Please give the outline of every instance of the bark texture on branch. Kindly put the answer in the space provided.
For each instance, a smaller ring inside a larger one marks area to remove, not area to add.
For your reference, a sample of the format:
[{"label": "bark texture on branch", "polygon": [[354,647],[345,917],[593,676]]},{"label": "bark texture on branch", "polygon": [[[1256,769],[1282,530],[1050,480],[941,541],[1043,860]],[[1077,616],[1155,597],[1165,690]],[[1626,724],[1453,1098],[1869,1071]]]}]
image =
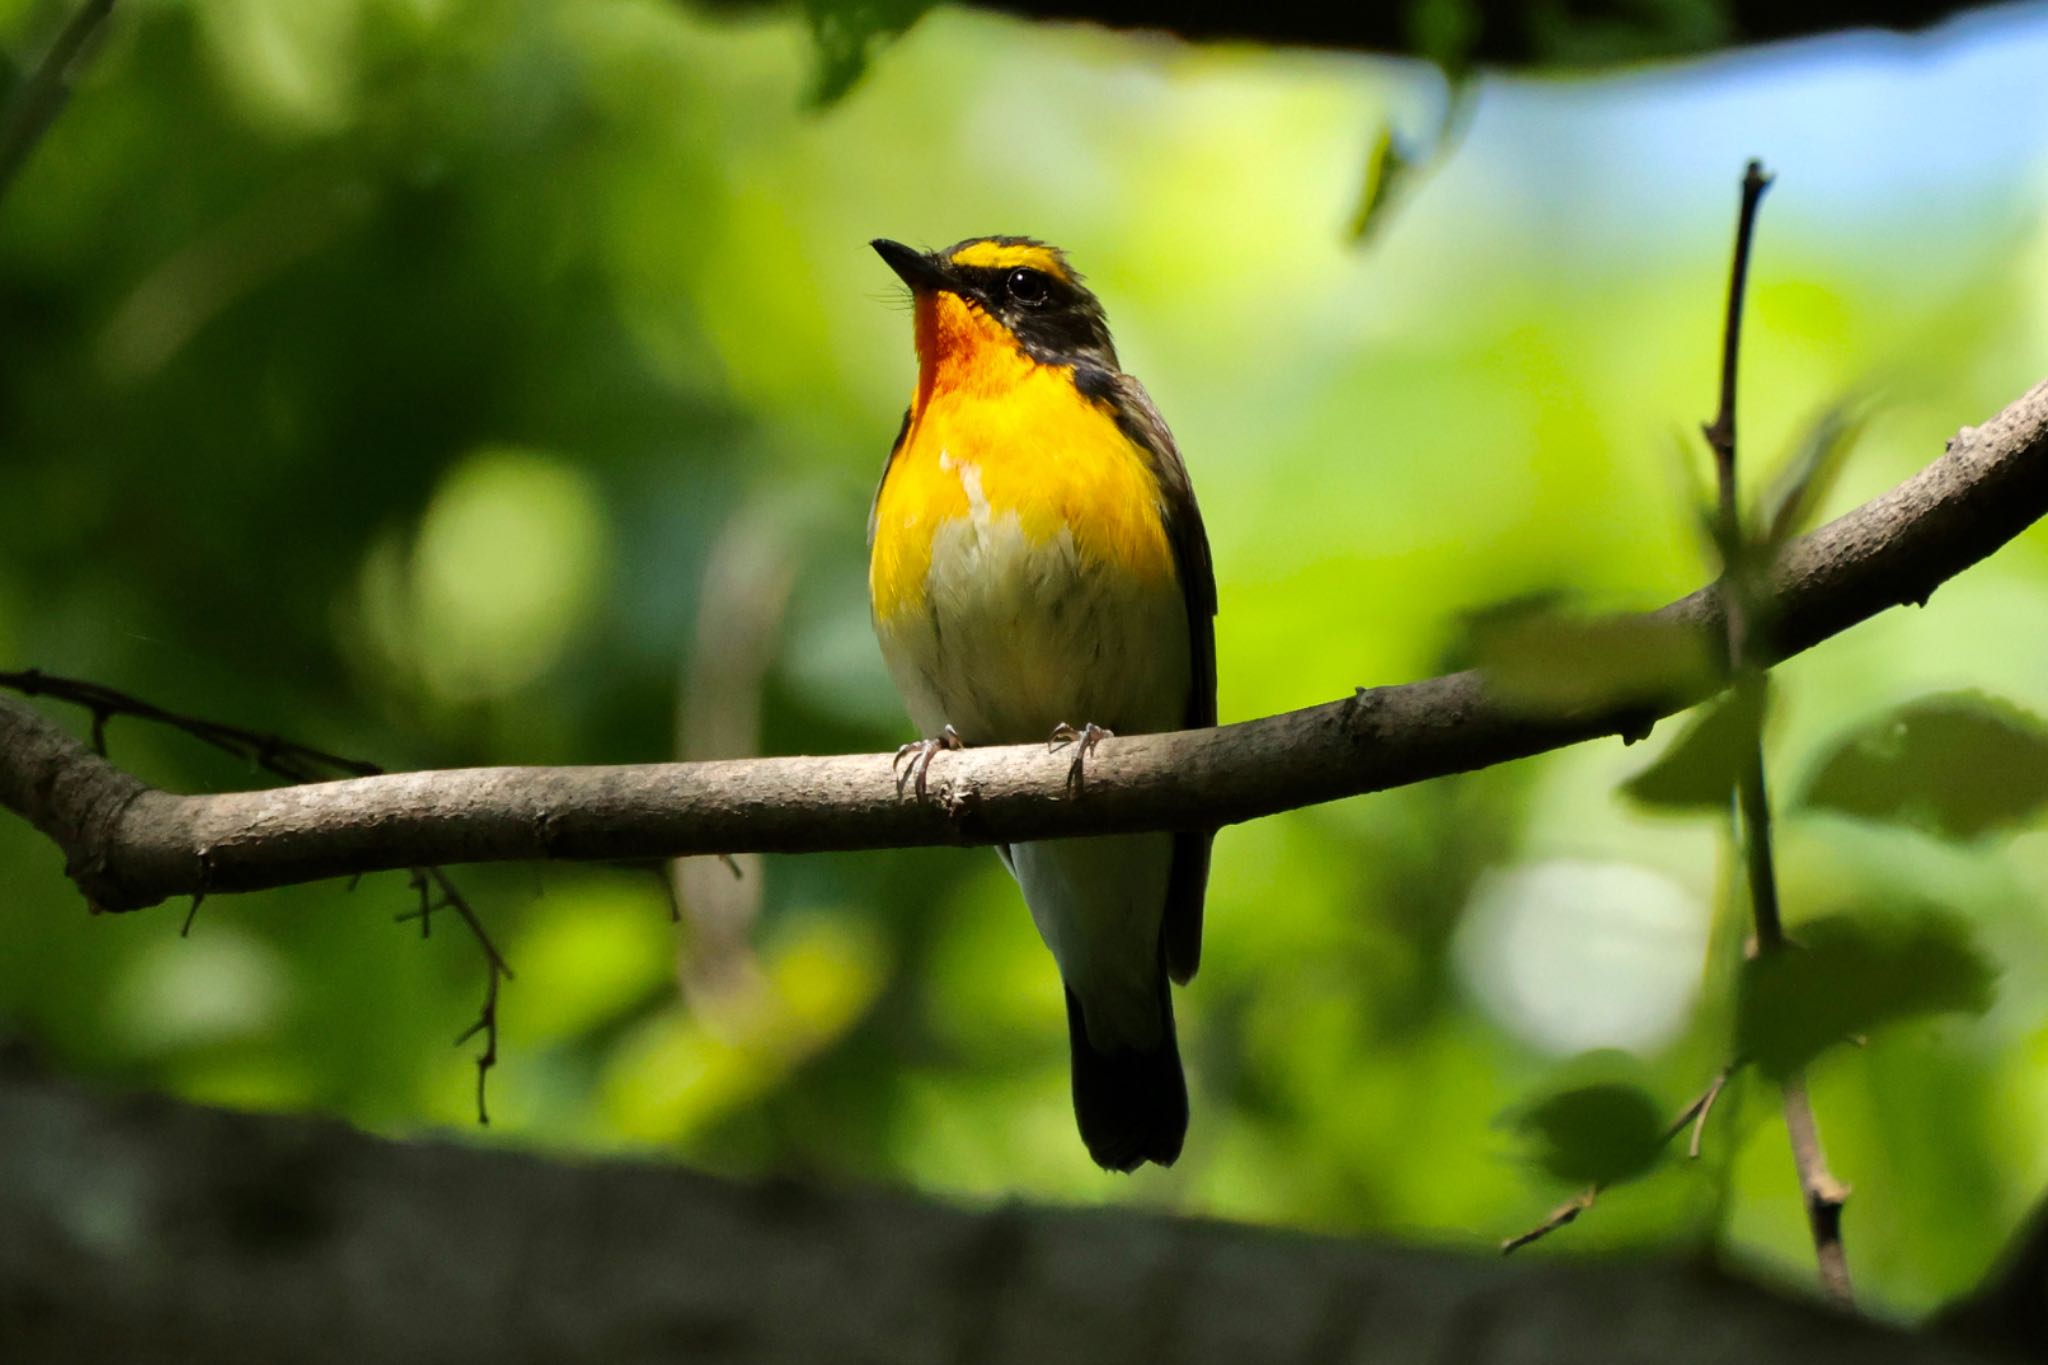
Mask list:
[{"label": "bark texture on branch", "polygon": [[[142,907],[175,895],[250,890],[377,870],[510,859],[641,859],[705,853],[779,852],[1001,842],[1064,835],[1215,826],[1484,767],[1604,735],[1630,733],[1699,699],[1698,688],[1671,687],[1565,714],[1534,714],[1491,695],[1483,677],[1471,672],[1361,691],[1353,698],[1214,729],[1108,739],[1090,756],[1084,792],[1068,789],[1069,757],[1035,744],[944,753],[932,767],[933,800],[921,802],[900,791],[888,755],[804,757],[606,767],[500,768],[403,773],[250,792],[184,797],[149,788],[103,760],[29,706],[0,698],[0,800],[56,841],[86,897],[108,910]],[[1980,427],[1961,431],[1942,456],[1902,485],[1786,547],[1769,580],[1765,633],[1752,642],[1753,663],[1773,664],[1898,603],[1924,602],[1939,584],[1987,556],[2048,511],[2048,381]],[[1718,590],[1710,585],[1652,614],[1715,641],[1724,637]]]},{"label": "bark texture on branch", "polygon": [[1655,1361],[1662,1365],[1979,1365],[1999,1357],[1842,1318],[1680,1265],[1591,1261],[1503,1262],[1490,1255],[1375,1246],[1133,1212],[1010,1208],[968,1213],[902,1194],[740,1184],[663,1166],[559,1162],[447,1142],[381,1142],[330,1122],[225,1113],[154,1099],[108,1100],[0,1063],[0,1352],[7,1360],[432,1365],[461,1360],[619,1365],[885,1361],[898,1365],[1315,1362],[1577,1365],[1589,1361]]}]

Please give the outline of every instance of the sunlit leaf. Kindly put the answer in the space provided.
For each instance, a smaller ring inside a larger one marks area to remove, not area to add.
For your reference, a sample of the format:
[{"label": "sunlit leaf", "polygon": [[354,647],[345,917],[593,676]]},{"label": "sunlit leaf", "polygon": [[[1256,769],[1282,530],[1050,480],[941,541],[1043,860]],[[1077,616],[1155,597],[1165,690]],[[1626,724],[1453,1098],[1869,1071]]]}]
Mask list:
[{"label": "sunlit leaf", "polygon": [[1602,1082],[1558,1091],[1529,1106],[1516,1117],[1516,1127],[1531,1141],[1533,1157],[1551,1174],[1569,1183],[1609,1185],[1642,1174],[1655,1162],[1664,1143],[1665,1118],[1656,1100],[1641,1087],[1624,1083]]},{"label": "sunlit leaf", "polygon": [[1798,926],[1790,945],[1745,964],[1738,1006],[1738,1052],[1780,1076],[1797,1069],[1823,1050],[1890,1023],[1945,1012],[1981,1013],[1991,1004],[1994,973],[1962,920],[1941,912],[1925,911],[1907,915],[1884,913],[1830,917]]},{"label": "sunlit leaf", "polygon": [[1474,629],[1473,654],[1495,693],[1508,703],[1537,711],[1565,712],[1634,700],[1648,701],[1706,687],[1716,665],[1711,648],[1698,631],[1674,622],[1641,616],[1582,617],[1546,609],[1482,621]]},{"label": "sunlit leaf", "polygon": [[1975,693],[1948,693],[1919,698],[1844,735],[1810,779],[1801,798],[1805,805],[1866,819],[1896,822],[1950,839],[1971,839],[2032,821],[2048,803],[2048,725],[2019,707]]},{"label": "sunlit leaf", "polygon": [[1745,760],[1760,737],[1764,695],[1760,689],[1739,688],[1700,709],[1663,755],[1623,785],[1622,793],[1641,806],[1668,810],[1725,810]]}]

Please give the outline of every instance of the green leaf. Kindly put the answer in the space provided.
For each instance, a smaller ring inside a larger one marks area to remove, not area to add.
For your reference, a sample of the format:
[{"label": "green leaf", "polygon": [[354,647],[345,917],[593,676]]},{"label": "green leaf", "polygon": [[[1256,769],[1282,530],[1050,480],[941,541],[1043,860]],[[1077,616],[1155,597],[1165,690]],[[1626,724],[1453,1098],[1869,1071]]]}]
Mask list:
[{"label": "green leaf", "polygon": [[1551,1174],[1569,1183],[1609,1185],[1640,1175],[1654,1164],[1664,1145],[1666,1121],[1656,1100],[1640,1086],[1614,1082],[1601,1082],[1558,1091],[1532,1104],[1515,1117],[1516,1128],[1532,1141],[1532,1156]]},{"label": "green leaf", "polygon": [[1353,241],[1368,241],[1384,229],[1397,207],[1411,197],[1428,177],[1445,164],[1462,141],[1476,107],[1475,84],[1450,63],[1442,63],[1446,79],[1445,103],[1432,128],[1403,130],[1391,118],[1382,123],[1368,150],[1365,185],[1351,225]]},{"label": "green leaf", "polygon": [[815,72],[811,100],[818,107],[829,107],[850,92],[864,74],[876,48],[906,31],[929,7],[929,0],[803,0],[803,11],[811,29],[815,54]]},{"label": "green leaf", "polygon": [[1738,1000],[1738,1052],[1777,1077],[1787,1075],[1830,1047],[1893,1022],[1947,1012],[1982,1013],[1992,1003],[1994,971],[1976,947],[1967,924],[1954,916],[1934,910],[1908,914],[1886,913],[1828,917],[1799,926],[1794,943],[1745,964]]},{"label": "green leaf", "polygon": [[1799,534],[1825,499],[1847,461],[1847,457],[1868,426],[1868,414],[1858,402],[1845,398],[1826,409],[1807,430],[1787,467],[1776,478],[1761,505],[1757,519],[1764,548],[1774,550]]},{"label": "green leaf", "polygon": [[1390,124],[1383,124],[1369,148],[1365,188],[1352,225],[1353,240],[1366,240],[1377,233],[1390,215],[1389,211],[1423,161],[1417,160]]},{"label": "green leaf", "polygon": [[1697,630],[1669,621],[1643,616],[1582,617],[1546,609],[1480,620],[1474,626],[1473,655],[1495,693],[1508,703],[1539,712],[1560,713],[1637,701],[1647,704],[1678,694],[1707,688],[1717,663],[1707,641]]},{"label": "green leaf", "polygon": [[1760,739],[1765,695],[1760,688],[1739,688],[1699,709],[1680,736],[1655,761],[1623,785],[1622,792],[1635,803],[1648,808],[1675,811],[1726,810],[1746,760]]},{"label": "green leaf", "polygon": [[1801,799],[1806,806],[1861,818],[1903,824],[1945,838],[1964,841],[2031,822],[2048,802],[2048,725],[2019,707],[1971,692],[1927,696],[1856,728],[1840,740],[1807,783]]}]

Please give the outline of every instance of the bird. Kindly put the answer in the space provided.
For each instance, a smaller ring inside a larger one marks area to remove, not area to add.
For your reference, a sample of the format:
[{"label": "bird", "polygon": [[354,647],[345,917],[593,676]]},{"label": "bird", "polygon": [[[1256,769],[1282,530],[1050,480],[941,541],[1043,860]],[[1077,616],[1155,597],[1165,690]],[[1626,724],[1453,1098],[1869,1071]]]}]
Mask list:
[{"label": "bird", "polygon": [[[983,236],[927,253],[885,238],[870,243],[911,292],[918,377],[871,506],[868,530],[871,617],[887,668],[921,737],[896,755],[921,799],[936,755],[966,745],[1043,742],[1073,748],[1070,788],[1083,787],[1087,758],[1105,736],[1213,726],[1216,722],[1215,579],[1203,520],[1174,437],[1141,383],[1122,371],[1102,306],[1061,250],[1028,236]],[[1182,1151],[1190,1113],[1168,982],[1185,985],[1198,969],[1213,830],[1056,839],[998,845],[1065,986],[1073,1103],[1080,1136],[1093,1161],[1109,1172],[1172,1164]]]}]

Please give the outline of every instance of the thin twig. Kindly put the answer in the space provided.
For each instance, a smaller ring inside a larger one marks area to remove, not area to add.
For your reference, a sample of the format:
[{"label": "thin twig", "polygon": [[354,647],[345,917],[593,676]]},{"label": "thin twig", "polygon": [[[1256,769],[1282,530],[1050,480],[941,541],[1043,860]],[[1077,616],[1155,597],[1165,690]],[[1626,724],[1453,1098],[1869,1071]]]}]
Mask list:
[{"label": "thin twig", "polygon": [[1691,1118],[1691,1133],[1687,1151],[1688,1159],[1696,1160],[1700,1157],[1704,1130],[1715,1104],[1732,1076],[1736,1064],[1732,1063],[1718,1074],[1694,1106]]},{"label": "thin twig", "polygon": [[[1758,161],[1750,161],[1744,175],[1726,312],[1718,413],[1702,431],[1716,458],[1719,538],[1723,561],[1728,664],[1739,692],[1747,694],[1760,727],[1748,740],[1737,791],[1747,876],[1760,956],[1782,951],[1784,943],[1760,725],[1767,693],[1767,674],[1747,658],[1754,622],[1755,573],[1741,521],[1737,487],[1736,408],[1743,303],[1755,222],[1761,199],[1770,182]],[[1841,1228],[1841,1209],[1849,1191],[1829,1170],[1802,1072],[1794,1071],[1783,1083],[1783,1109],[1824,1289],[1839,1305],[1853,1308],[1854,1301]]]},{"label": "thin twig", "polygon": [[[336,776],[359,777],[380,775],[385,769],[373,763],[338,755],[269,733],[174,712],[106,685],[29,670],[0,672],[0,686],[32,696],[46,696],[84,707],[91,713],[94,748],[105,756],[105,723],[115,715],[162,724],[290,783],[309,783]],[[497,1007],[500,983],[514,978],[512,971],[465,896],[442,868],[428,865],[409,869],[409,883],[417,897],[417,906],[394,917],[400,922],[418,919],[424,937],[430,937],[432,918],[437,910],[452,909],[463,922],[487,962],[486,995],[478,1019],[458,1040],[458,1045],[482,1031],[486,1044],[478,1059],[478,1123],[488,1123],[485,1090],[487,1072],[497,1063]],[[180,934],[187,937],[206,892],[195,893]]]},{"label": "thin twig", "polygon": [[498,1005],[500,985],[514,978],[512,970],[497,949],[470,903],[444,871],[438,868],[427,868],[426,872],[440,892],[442,906],[454,911],[464,922],[486,957],[487,973],[485,996],[478,1018],[457,1040],[458,1047],[480,1032],[484,1035],[484,1047],[477,1057],[477,1111],[479,1124],[488,1125],[487,1078],[498,1059]]},{"label": "thin twig", "polygon": [[1575,1221],[1581,1214],[1593,1207],[1603,1187],[1596,1182],[1552,1211],[1537,1225],[1522,1233],[1504,1240],[1500,1247],[1501,1255],[1506,1256],[1544,1238]]},{"label": "thin twig", "polygon": [[417,897],[417,904],[413,909],[396,914],[393,918],[396,923],[404,923],[416,919],[422,927],[422,938],[430,938],[432,915],[436,907],[432,897],[426,869],[422,867],[415,867],[408,870],[408,884]]},{"label": "thin twig", "polygon": [[1682,1109],[1667,1126],[1662,1137],[1662,1145],[1667,1145],[1680,1133],[1691,1128],[1691,1137],[1688,1144],[1688,1159],[1697,1159],[1700,1154],[1702,1134],[1708,1118],[1721,1093],[1733,1075],[1744,1063],[1744,1058],[1733,1059],[1719,1071],[1704,1090]]},{"label": "thin twig", "polygon": [[102,684],[28,669],[19,671],[0,670],[0,686],[28,696],[45,696],[87,708],[94,718],[95,747],[102,751],[105,721],[119,715],[170,727],[285,781],[303,783],[338,776],[376,776],[386,771],[380,765],[335,754],[266,732],[168,710],[143,699]]},{"label": "thin twig", "polygon": [[[1732,1075],[1743,1064],[1739,1057],[1723,1068],[1703,1092],[1683,1108],[1665,1129],[1658,1145],[1659,1151],[1690,1126],[1693,1134],[1688,1155],[1695,1159],[1699,1154],[1700,1136],[1712,1107]],[[1534,1227],[1523,1233],[1507,1239],[1501,1245],[1502,1254],[1507,1255],[1547,1236],[1576,1220],[1580,1214],[1589,1210],[1605,1187],[1603,1183],[1596,1182],[1571,1200],[1555,1209]]]},{"label": "thin twig", "polygon": [[4,199],[13,182],[65,104],[69,94],[68,76],[84,48],[114,7],[115,0],[83,0],[0,118],[0,199]]}]

